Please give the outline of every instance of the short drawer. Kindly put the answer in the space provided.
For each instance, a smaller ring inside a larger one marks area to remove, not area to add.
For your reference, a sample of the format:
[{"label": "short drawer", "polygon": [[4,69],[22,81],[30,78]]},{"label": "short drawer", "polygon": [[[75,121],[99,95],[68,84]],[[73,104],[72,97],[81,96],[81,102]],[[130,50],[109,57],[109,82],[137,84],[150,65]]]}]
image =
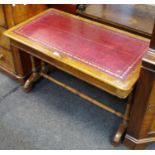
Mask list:
[{"label": "short drawer", "polygon": [[9,70],[9,71],[13,71],[14,72],[13,58],[11,52],[10,51],[5,49],[1,47],[0,48],[0,66],[1,66]]},{"label": "short drawer", "polygon": [[6,26],[5,20],[3,7],[1,3],[0,5],[0,26]]},{"label": "short drawer", "polygon": [[6,29],[0,26],[0,46],[1,46],[7,49],[10,49],[10,42],[9,38],[3,35],[3,33]]}]

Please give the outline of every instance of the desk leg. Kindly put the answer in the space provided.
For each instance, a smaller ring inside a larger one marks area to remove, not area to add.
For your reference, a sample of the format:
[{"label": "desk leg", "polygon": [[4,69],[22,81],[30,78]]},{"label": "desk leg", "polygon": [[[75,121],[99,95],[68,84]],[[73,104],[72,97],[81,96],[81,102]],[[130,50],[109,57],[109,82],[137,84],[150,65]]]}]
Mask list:
[{"label": "desk leg", "polygon": [[26,81],[23,87],[23,89],[26,93],[27,92],[31,91],[32,87],[35,81],[36,82],[40,77],[40,76],[38,72],[37,71],[36,64],[35,63],[35,59],[32,55],[31,57],[32,69],[32,73],[28,79]]},{"label": "desk leg", "polygon": [[121,142],[122,138],[125,133],[127,129],[129,116],[130,109],[132,97],[132,92],[128,98],[128,101],[126,107],[124,115],[124,118],[122,122],[117,130],[117,131],[113,139],[113,145],[117,145]]},{"label": "desk leg", "polygon": [[41,61],[41,73],[49,74],[50,73],[50,69],[54,70],[52,69],[54,68],[48,65],[48,64],[43,61]]}]

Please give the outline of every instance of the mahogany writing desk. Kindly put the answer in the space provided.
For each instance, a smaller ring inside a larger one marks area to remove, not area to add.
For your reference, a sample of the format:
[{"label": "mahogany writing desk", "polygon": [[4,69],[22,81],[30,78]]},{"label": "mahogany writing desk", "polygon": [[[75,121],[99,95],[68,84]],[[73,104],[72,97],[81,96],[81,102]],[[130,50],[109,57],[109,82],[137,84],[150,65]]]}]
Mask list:
[{"label": "mahogany writing desk", "polygon": [[[149,45],[148,40],[126,32],[104,25],[73,15],[54,9],[50,9],[14,27],[6,31],[5,33],[11,40],[12,45],[26,52],[31,55],[32,67],[32,74],[23,87],[27,91],[31,89],[32,85],[39,77],[43,77],[63,87],[77,95],[118,116],[123,118],[123,123],[120,127],[114,139],[115,142],[119,142],[122,135],[125,131],[129,113],[129,103],[124,114],[116,111],[112,108],[105,105],[67,85],[55,79],[47,74],[47,63],[56,67],[101,89],[120,98],[126,98],[130,95],[139,76],[140,67],[142,58]],[[36,67],[34,59],[35,57],[40,59],[42,62],[42,67],[38,70]]]}]

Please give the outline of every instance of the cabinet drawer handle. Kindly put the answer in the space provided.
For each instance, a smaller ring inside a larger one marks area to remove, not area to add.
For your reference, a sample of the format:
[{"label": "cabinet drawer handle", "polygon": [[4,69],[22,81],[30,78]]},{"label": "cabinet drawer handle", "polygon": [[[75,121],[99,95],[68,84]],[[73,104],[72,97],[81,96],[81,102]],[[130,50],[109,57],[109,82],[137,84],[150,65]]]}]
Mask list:
[{"label": "cabinet drawer handle", "polygon": [[2,54],[0,54],[0,59],[1,61],[4,57],[4,55]]}]

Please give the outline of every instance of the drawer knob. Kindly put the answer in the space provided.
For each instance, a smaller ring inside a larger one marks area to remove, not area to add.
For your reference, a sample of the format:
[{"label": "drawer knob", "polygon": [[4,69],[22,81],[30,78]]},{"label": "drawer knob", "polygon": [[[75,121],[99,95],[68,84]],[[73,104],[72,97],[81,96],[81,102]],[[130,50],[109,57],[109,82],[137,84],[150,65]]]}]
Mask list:
[{"label": "drawer knob", "polygon": [[3,54],[0,54],[0,60],[2,60],[4,56]]}]

